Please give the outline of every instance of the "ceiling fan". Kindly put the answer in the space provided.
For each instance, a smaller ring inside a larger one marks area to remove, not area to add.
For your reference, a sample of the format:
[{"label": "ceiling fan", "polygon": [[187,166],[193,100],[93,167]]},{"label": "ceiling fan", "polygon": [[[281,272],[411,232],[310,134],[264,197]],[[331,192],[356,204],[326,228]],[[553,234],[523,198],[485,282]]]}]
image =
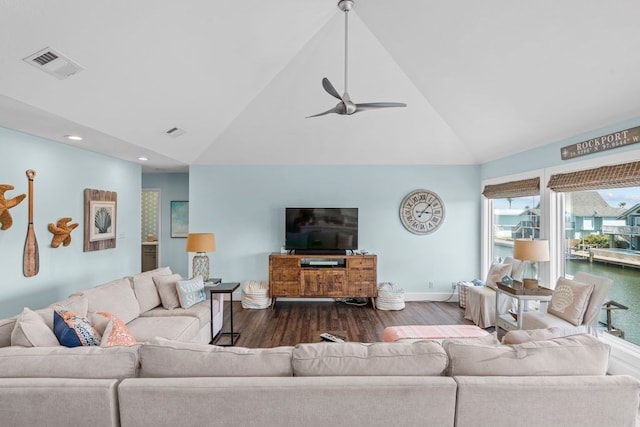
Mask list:
[{"label": "ceiling fan", "polygon": [[348,60],[348,12],[353,8],[354,0],[340,0],[338,3],[338,8],[345,13],[345,48],[344,71],[344,93],[341,97],[336,89],[326,77],[322,79],[322,85],[325,91],[340,101],[336,106],[326,111],[308,117],[316,117],[332,113],[343,115],[350,115],[362,111],[374,109],[394,107],[406,107],[406,103],[390,102],[385,102],[363,103],[356,104],[352,102],[347,90]]}]

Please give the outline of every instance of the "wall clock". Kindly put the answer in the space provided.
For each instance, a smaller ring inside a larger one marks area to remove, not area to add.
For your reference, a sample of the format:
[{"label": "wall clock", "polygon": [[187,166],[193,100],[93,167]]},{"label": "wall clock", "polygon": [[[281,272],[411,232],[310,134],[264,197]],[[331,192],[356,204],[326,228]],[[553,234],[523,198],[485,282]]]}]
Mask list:
[{"label": "wall clock", "polygon": [[411,192],[404,197],[400,205],[400,218],[403,225],[407,230],[415,234],[428,234],[434,232],[442,225],[445,215],[445,206],[441,198],[436,193],[422,189]]}]

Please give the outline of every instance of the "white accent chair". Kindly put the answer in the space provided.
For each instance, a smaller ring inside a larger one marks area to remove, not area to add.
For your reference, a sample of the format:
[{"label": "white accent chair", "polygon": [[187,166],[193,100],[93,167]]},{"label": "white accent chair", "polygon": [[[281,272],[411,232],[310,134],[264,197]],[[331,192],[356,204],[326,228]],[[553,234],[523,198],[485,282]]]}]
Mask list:
[{"label": "white accent chair", "polygon": [[[470,286],[467,290],[467,298],[464,318],[472,321],[481,328],[487,328],[495,325],[495,313],[496,301],[495,282],[501,280],[504,274],[508,274],[515,280],[521,281],[524,271],[525,263],[510,257],[506,257],[502,265],[510,265],[511,267],[507,273],[495,275],[493,274],[494,268],[500,268],[500,264],[493,264],[488,272],[486,281],[484,286]],[[503,314],[513,307],[513,299],[505,295],[500,295],[499,304],[499,313]]]},{"label": "white accent chair", "polygon": [[593,284],[594,287],[587,304],[582,323],[577,326],[551,313],[543,311],[535,311],[525,312],[523,318],[523,329],[527,330],[538,329],[544,329],[554,327],[561,328],[565,335],[580,333],[589,333],[593,335],[597,335],[599,317],[606,297],[613,284],[613,280],[597,276],[582,272],[577,272],[574,276],[573,281],[588,284]]}]

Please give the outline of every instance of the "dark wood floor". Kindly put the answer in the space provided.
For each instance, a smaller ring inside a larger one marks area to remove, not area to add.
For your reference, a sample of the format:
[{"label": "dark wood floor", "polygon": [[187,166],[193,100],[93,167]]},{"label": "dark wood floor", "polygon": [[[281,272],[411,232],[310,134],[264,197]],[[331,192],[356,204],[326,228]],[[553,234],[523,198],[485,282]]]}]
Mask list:
[{"label": "dark wood floor", "polygon": [[[360,307],[338,302],[309,301],[278,301],[275,309],[243,309],[240,302],[233,302],[233,314],[234,330],[242,333],[236,342],[237,346],[256,348],[273,347],[285,345],[294,345],[298,343],[320,341],[319,334],[327,331],[346,332],[347,341],[372,342],[382,341],[383,330],[388,326],[408,325],[451,324],[473,324],[464,318],[464,310],[460,308],[457,303],[437,302],[406,302],[404,310],[392,311],[373,310],[370,304]],[[225,315],[223,331],[229,331],[230,324],[228,300],[225,304]],[[228,342],[229,337],[223,337],[215,343],[223,344]],[[492,332],[493,328],[487,330]]]}]

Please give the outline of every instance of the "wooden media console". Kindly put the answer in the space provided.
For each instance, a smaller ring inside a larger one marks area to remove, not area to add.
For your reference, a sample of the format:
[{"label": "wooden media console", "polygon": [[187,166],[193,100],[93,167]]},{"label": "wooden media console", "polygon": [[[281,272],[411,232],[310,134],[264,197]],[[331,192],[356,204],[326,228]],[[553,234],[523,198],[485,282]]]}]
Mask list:
[{"label": "wooden media console", "polygon": [[269,256],[269,268],[270,296],[273,308],[278,297],[318,297],[341,298],[369,298],[375,310],[375,297],[377,297],[377,255],[295,255],[274,253]]}]

